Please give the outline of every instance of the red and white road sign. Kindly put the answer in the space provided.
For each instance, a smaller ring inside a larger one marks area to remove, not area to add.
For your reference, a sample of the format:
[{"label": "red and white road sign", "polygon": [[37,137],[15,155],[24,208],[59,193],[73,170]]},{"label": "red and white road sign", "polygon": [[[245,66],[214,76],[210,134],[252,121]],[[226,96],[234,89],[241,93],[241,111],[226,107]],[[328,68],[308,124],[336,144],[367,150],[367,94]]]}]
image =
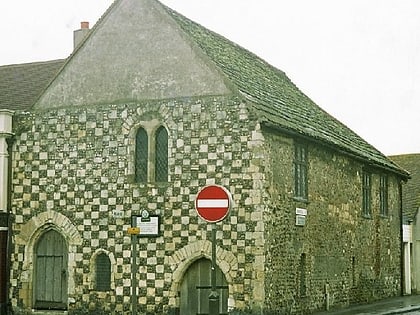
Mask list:
[{"label": "red and white road sign", "polygon": [[208,222],[213,223],[218,222],[222,220],[227,216],[232,205],[232,198],[230,192],[225,188],[221,186],[215,185],[210,185],[201,189],[198,193],[195,202],[195,207],[198,214],[202,219]]}]

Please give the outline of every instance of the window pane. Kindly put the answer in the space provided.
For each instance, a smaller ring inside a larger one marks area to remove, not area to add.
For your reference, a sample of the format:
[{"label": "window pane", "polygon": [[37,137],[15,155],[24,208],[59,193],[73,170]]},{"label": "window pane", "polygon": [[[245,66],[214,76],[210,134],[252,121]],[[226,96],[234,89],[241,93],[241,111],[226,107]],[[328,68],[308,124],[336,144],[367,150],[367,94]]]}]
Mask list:
[{"label": "window pane", "polygon": [[164,127],[160,127],[156,132],[156,152],[155,175],[155,180],[158,182],[168,182],[168,135],[166,130]]},{"label": "window pane", "polygon": [[383,175],[380,180],[380,211],[381,215],[386,216],[388,215],[388,180],[387,176]]},{"label": "window pane", "polygon": [[302,253],[300,258],[299,271],[300,276],[299,286],[300,295],[301,297],[306,296],[306,290],[307,292],[306,283],[306,254]]},{"label": "window pane", "polygon": [[363,209],[363,215],[370,217],[371,215],[371,175],[368,173],[363,173],[363,189],[362,187],[363,193],[363,203],[362,207]]},{"label": "window pane", "polygon": [[110,290],[111,276],[111,264],[108,256],[107,255],[102,253],[97,256],[96,261],[96,290],[99,291],[106,291]]},{"label": "window pane", "polygon": [[299,197],[302,198],[307,199],[308,190],[307,185],[308,178],[307,175],[307,150],[305,146],[298,143],[295,147],[295,197]]},{"label": "window pane", "polygon": [[136,182],[147,182],[147,171],[148,149],[148,137],[146,132],[142,127],[137,131],[136,138],[136,145],[135,168],[135,178]]},{"label": "window pane", "polygon": [[295,169],[295,195],[298,196],[302,196],[301,187],[301,168],[299,164],[296,164]]}]

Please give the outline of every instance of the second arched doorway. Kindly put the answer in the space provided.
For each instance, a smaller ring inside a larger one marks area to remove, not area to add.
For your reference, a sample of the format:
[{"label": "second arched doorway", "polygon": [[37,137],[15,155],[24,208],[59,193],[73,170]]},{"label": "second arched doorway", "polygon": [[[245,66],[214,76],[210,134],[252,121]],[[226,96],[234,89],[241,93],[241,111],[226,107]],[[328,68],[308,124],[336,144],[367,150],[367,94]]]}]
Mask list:
[{"label": "second arched doorway", "polygon": [[[201,258],[193,263],[186,271],[181,285],[180,296],[180,314],[186,315],[209,314],[209,295],[211,291],[211,261],[205,258]],[[227,314],[228,306],[228,298],[229,294],[228,289],[228,285],[225,277],[220,268],[216,267],[216,280],[217,290],[219,294],[220,301],[219,306],[219,314]]]}]

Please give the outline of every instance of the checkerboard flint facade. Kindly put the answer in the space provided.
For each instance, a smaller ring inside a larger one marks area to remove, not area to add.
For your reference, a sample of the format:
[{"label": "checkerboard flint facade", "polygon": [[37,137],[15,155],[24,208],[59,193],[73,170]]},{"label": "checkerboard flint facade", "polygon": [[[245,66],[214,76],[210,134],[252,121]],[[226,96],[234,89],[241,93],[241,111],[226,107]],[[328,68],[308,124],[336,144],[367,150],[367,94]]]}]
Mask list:
[{"label": "checkerboard flint facade", "polygon": [[[31,300],[32,254],[33,248],[29,248],[42,231],[49,228],[58,229],[69,241],[69,276],[74,278],[69,285],[70,307],[82,307],[98,301],[92,291],[92,255],[102,250],[108,252],[113,261],[112,292],[107,294],[99,293],[104,303],[110,303],[110,311],[123,312],[130,300],[130,274],[131,242],[126,230],[130,225],[130,215],[138,215],[143,208],[161,217],[161,236],[156,238],[141,238],[139,245],[140,264],[139,279],[140,310],[155,313],[166,311],[177,303],[176,273],[180,276],[191,260],[200,256],[210,257],[210,225],[199,219],[194,209],[195,196],[199,189],[209,184],[219,184],[229,188],[235,203],[230,216],[218,226],[218,255],[221,268],[231,280],[231,304],[239,307],[250,301],[254,291],[262,287],[262,282],[241,277],[262,272],[264,227],[263,223],[262,156],[258,149],[262,140],[256,121],[250,120],[245,106],[239,99],[208,98],[187,103],[178,101],[112,105],[87,109],[63,109],[19,116],[16,122],[17,126],[24,126],[16,138],[13,167],[15,175],[13,179],[13,205],[17,210],[15,218],[15,231],[18,235],[13,258],[13,302],[17,305],[27,304]],[[134,131],[151,118],[156,119],[169,130],[169,184],[138,184],[133,181]],[[124,213],[122,218],[112,216],[115,211]],[[212,113],[205,110],[210,106],[215,109]]]},{"label": "checkerboard flint facade", "polygon": [[[49,229],[55,229],[63,235],[69,244],[68,282],[69,310],[86,309],[103,309],[116,314],[129,314],[131,283],[131,242],[126,230],[130,225],[130,217],[144,209],[161,217],[161,235],[156,238],[141,238],[139,242],[139,312],[153,314],[168,313],[177,309],[179,302],[179,286],[189,265],[199,257],[211,257],[211,226],[200,219],[194,209],[194,200],[199,189],[208,184],[218,184],[228,188],[232,193],[234,205],[228,218],[218,225],[217,264],[225,274],[229,287],[229,304],[231,308],[259,307],[293,313],[302,310],[322,308],[324,304],[325,286],[328,282],[337,306],[367,298],[365,290],[378,290],[374,295],[378,297],[397,294],[399,286],[399,243],[398,182],[391,180],[391,201],[392,215],[374,224],[358,216],[360,185],[356,172],[362,166],[338,155],[326,153],[311,145],[311,181],[321,188],[310,188],[311,205],[293,200],[293,138],[264,132],[243,101],[237,98],[211,97],[195,100],[110,105],[85,109],[62,109],[18,115],[14,123],[19,127],[13,153],[13,207],[15,211],[14,231],[16,235],[13,255],[12,287],[13,305],[32,307],[34,247],[41,234]],[[134,137],[136,129],[151,120],[158,121],[169,131],[169,182],[165,184],[152,183],[138,184],[133,181]],[[112,265],[111,288],[110,292],[96,292],[94,288],[94,257],[101,252],[108,254]],[[311,297],[298,297],[300,252],[311,257],[307,273],[314,276],[307,284]],[[294,210],[297,206],[312,209],[305,227],[296,227]],[[374,266],[377,254],[381,261],[381,277],[376,276],[369,266]],[[356,257],[360,266],[351,271],[351,257]],[[330,187],[344,187],[348,191],[328,192]],[[388,239],[374,233],[375,224],[382,235],[394,235]],[[368,288],[354,288],[356,280]],[[330,159],[337,162],[335,167],[327,164]],[[114,216],[115,212],[123,212],[123,217]],[[333,230],[325,229],[332,224],[337,225]],[[328,250],[316,249],[328,244]],[[332,199],[322,202],[322,195]],[[331,173],[331,178],[319,174]]]},{"label": "checkerboard flint facade", "polygon": [[[141,314],[179,314],[185,302],[184,280],[198,261],[211,257],[211,226],[199,218],[193,206],[197,192],[208,184],[222,185],[232,193],[233,205],[229,216],[217,225],[216,261],[227,287],[227,310],[253,310],[257,314],[300,314],[398,295],[401,288],[401,216],[400,185],[409,175],[342,124],[323,111],[306,96],[281,72],[246,50],[180,15],[154,0],[116,0],[68,59],[44,63],[0,67],[0,87],[0,106],[13,110],[13,143],[11,153],[11,211],[13,215],[10,297],[14,307],[27,309],[56,306],[73,314],[130,314],[131,284],[131,239],[127,232],[133,216],[145,209],[160,217],[160,236],[140,238],[138,246],[138,309]],[[162,126],[168,133],[168,182],[155,183],[150,175],[147,183],[136,183],[136,134],[140,127],[151,133]],[[96,290],[96,260],[101,255],[111,267],[109,290]],[[45,256],[63,267],[54,274],[61,287],[54,291],[54,282],[40,278],[40,271],[49,280],[50,272],[39,269]],[[54,248],[43,242],[46,235],[65,248]],[[56,296],[44,304],[44,291]],[[368,214],[361,212],[365,201],[370,201]],[[369,187],[361,184],[369,173]],[[26,93],[28,86],[40,90]],[[388,205],[385,213],[379,205]]]}]

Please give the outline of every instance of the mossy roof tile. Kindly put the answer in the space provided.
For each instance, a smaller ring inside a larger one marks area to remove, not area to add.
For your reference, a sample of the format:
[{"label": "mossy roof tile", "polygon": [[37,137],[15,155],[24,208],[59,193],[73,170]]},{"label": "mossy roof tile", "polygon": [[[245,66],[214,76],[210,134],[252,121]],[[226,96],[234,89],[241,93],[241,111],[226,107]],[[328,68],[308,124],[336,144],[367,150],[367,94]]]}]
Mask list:
[{"label": "mossy roof tile", "polygon": [[0,109],[21,110],[27,110],[31,108],[37,99],[44,90],[47,85],[55,76],[64,63],[64,60],[52,60],[54,61],[38,62],[12,65],[0,66]]},{"label": "mossy roof tile", "polygon": [[407,172],[399,167],[384,155],[346,126],[323,110],[301,91],[296,86],[287,76],[284,72],[272,66],[254,54],[236,44],[196,23],[167,7],[169,13],[176,20],[180,26],[236,86],[243,96],[251,102],[253,107],[259,114],[260,121],[281,129],[289,130],[297,134],[315,139],[358,158],[367,161],[375,166],[395,172],[405,177],[409,176]]},{"label": "mossy roof tile", "polygon": [[[323,110],[293,84],[284,72],[272,66],[254,54],[236,44],[162,5],[169,14],[191,40],[192,44],[198,46],[236,87],[239,91],[248,101],[256,112],[261,123],[305,137],[318,141],[332,148],[348,154],[371,165],[397,173],[404,178],[408,178],[409,174],[360,137],[350,129]],[[31,108],[65,62],[62,60],[0,67],[0,108],[26,110]],[[116,5],[112,5],[100,20],[112,12]],[[74,54],[68,58],[73,58]]]},{"label": "mossy roof tile", "polygon": [[402,155],[390,156],[390,159],[409,172],[412,178],[406,182],[403,186],[403,213],[406,220],[413,220],[420,206],[420,154],[406,154]]}]

